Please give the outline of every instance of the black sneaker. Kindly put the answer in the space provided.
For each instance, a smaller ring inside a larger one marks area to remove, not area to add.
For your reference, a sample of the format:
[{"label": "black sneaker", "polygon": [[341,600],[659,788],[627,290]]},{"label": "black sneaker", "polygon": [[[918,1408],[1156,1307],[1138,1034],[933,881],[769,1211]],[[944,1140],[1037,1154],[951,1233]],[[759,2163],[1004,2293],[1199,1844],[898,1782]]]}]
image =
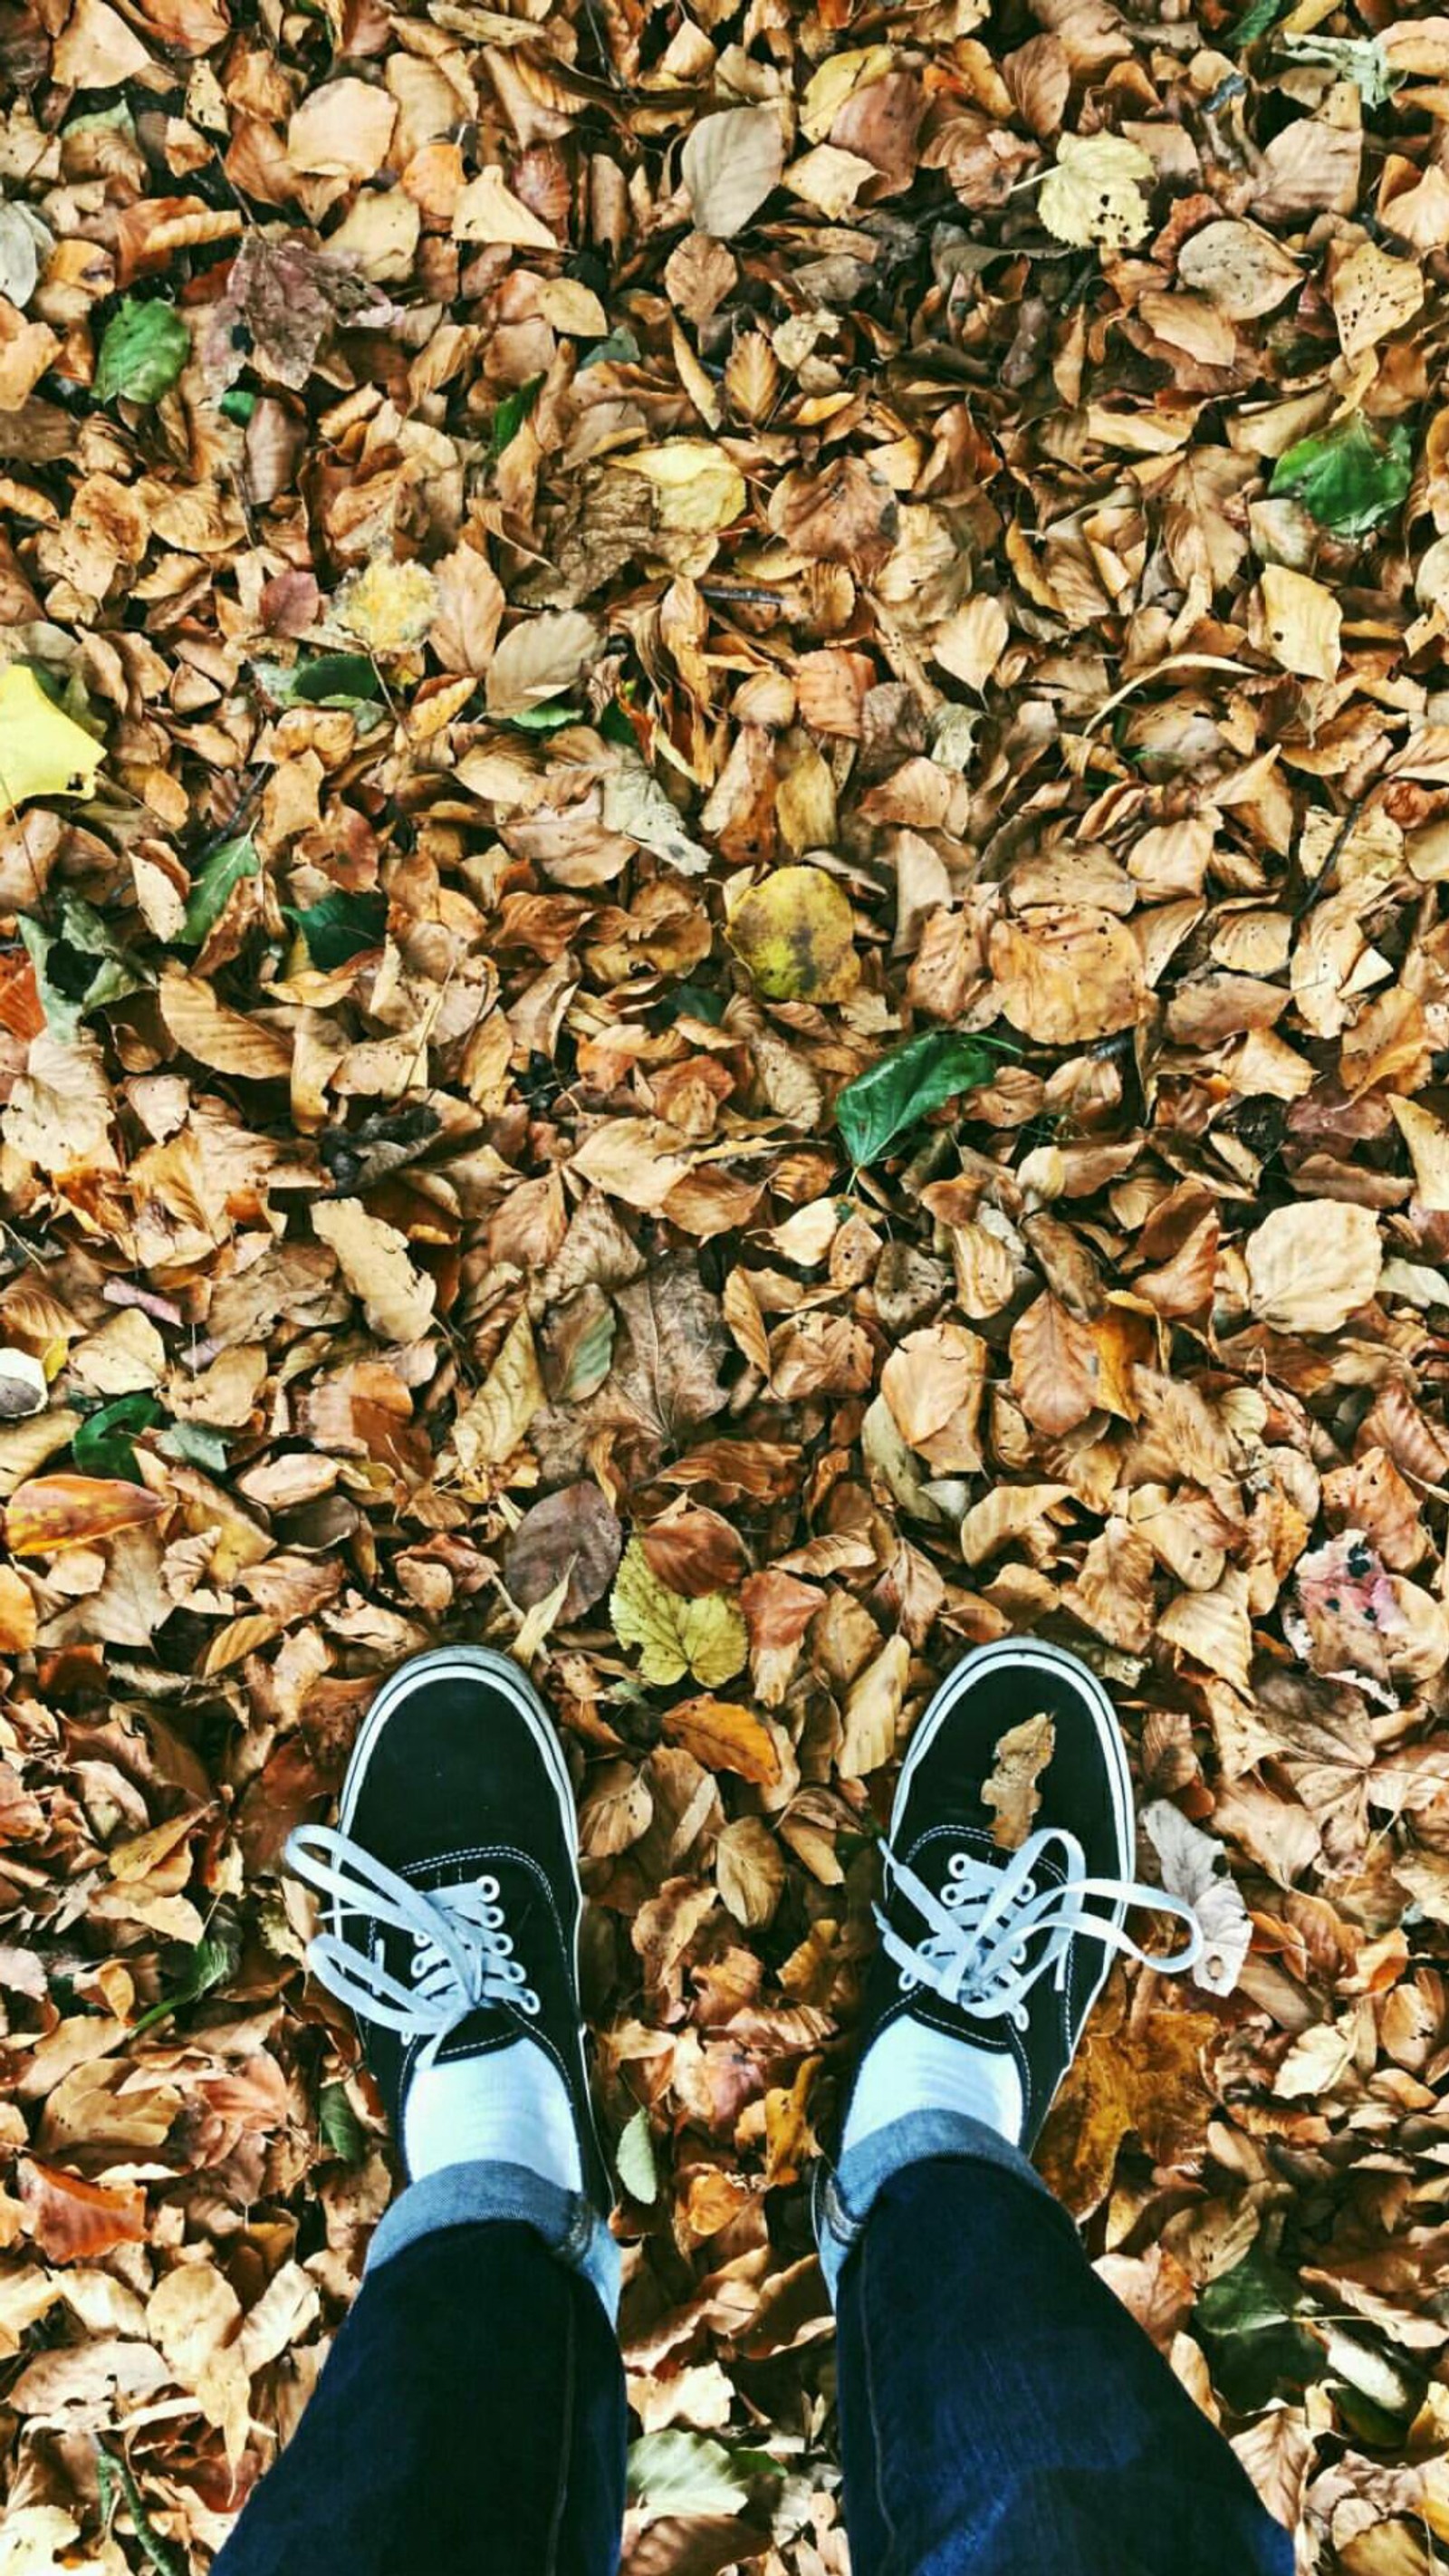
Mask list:
[{"label": "black sneaker", "polygon": [[[1123,1928],[1131,1907],[1171,1914],[1188,1925],[1189,1941],[1176,1955],[1149,1964],[1184,1971],[1202,1954],[1202,1935],[1190,1908],[1164,1891],[1132,1884],[1135,1843],[1131,1782],[1112,1701],[1090,1670],[1067,1651],[1034,1638],[1014,1638],[967,1654],[943,1683],[912,1735],[898,1783],[884,1861],[883,1903],[875,1910],[882,1940],[867,1983],[863,2049],[847,2102],[840,2152],[914,2110],[957,2110],[980,2119],[1029,2153],[1069,2065],[1116,1951],[1147,1958]],[[1037,1781],[1041,1802],[1022,1848],[1005,1851],[995,1839],[998,1812],[983,1799],[1002,1735],[1043,1713],[1054,1722],[1054,1748]]]},{"label": "black sneaker", "polygon": [[401,1665],[372,1701],[348,1765],[336,1830],[307,1824],[291,1834],[286,1855],[293,1870],[322,1896],[321,1927],[307,1954],[310,1972],[358,2017],[367,2061],[384,2096],[410,2180],[448,2164],[492,2160],[524,2165],[570,2191],[584,2191],[606,2217],[613,2201],[592,2115],[578,1998],[577,1951],[581,1906],[574,1799],[559,1743],[547,1713],[519,1666],[489,1649],[460,1646],[429,1651]]}]

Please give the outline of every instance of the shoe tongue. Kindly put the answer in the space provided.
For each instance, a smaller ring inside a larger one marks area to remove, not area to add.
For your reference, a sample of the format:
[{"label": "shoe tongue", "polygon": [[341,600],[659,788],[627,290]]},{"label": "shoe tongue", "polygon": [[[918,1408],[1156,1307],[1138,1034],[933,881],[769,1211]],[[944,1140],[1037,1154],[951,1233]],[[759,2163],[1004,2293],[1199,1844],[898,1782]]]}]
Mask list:
[{"label": "shoe tongue", "polygon": [[437,2062],[445,2063],[454,2058],[477,2054],[506,2045],[520,2037],[530,2035],[527,2017],[500,2006],[480,2005],[458,2024],[441,2044]]}]

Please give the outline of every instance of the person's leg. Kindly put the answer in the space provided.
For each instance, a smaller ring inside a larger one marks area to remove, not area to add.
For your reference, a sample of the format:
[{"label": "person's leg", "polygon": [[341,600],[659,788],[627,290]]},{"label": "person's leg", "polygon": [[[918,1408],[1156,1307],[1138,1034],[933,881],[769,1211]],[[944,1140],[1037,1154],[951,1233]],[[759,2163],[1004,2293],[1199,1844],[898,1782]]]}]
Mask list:
[{"label": "person's leg", "polygon": [[395,1672],[373,1700],[351,1756],[335,1828],[305,1825],[288,1842],[289,1865],[321,1896],[320,1929],[306,1952],[312,1975],[355,2013],[368,2066],[385,2102],[408,2184],[373,2237],[364,2284],[292,2443],[250,2498],[222,2555],[227,2576],[423,2576],[608,2576],[617,2560],[624,2482],[624,2382],[613,2331],[621,2266],[608,2223],[612,2195],[591,2106],[576,1978],[581,1898],[572,1789],[553,1723],[519,1668],[486,1649],[453,1647],[416,1658]]},{"label": "person's leg", "polygon": [[1069,2218],[1038,2186],[991,2162],[932,2158],[903,2167],[883,2187],[838,2283],[838,2386],[846,2504],[854,2576],[1156,2576],[1292,2576],[1292,2541],[1264,2510],[1230,2448],[1196,2407],[1135,2321],[1091,2271]]},{"label": "person's leg", "polygon": [[501,2220],[429,2232],[370,2270],[291,2444],[256,2489],[217,2563],[217,2576],[414,2576],[611,2576],[617,2564],[624,2495],[626,2410],[618,2345],[596,2289],[552,2253],[533,2227]]},{"label": "person's leg", "polygon": [[[1027,2161],[1116,1952],[1144,1958],[1124,1928],[1134,1907],[1186,1918],[1188,1943],[1156,1966],[1187,1971],[1201,1954],[1201,1929],[1181,1901],[1131,1882],[1135,1846],[1130,1775],[1112,1704],[1092,1672],[1061,1648],[1016,1638],[964,1658],[917,1723],[896,1790],[861,2053],[843,2118],[837,2168],[818,2177],[816,2209],[822,2265],[838,2310],[839,2396],[854,2576],[1185,2576],[1291,2576],[1292,2544],[1257,2502],[1239,2465],[1127,2313],[1091,2273],[1071,2223]],[[997,1769],[1007,1737],[1007,1768],[1029,1753],[1037,1813],[1007,1832]]]}]

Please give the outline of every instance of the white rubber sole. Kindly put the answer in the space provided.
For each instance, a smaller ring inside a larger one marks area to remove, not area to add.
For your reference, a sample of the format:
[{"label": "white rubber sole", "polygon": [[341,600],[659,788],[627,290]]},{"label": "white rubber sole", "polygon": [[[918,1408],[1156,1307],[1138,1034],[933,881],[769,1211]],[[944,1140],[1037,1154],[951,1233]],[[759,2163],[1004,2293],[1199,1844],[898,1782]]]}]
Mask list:
[{"label": "white rubber sole", "polygon": [[[981,1676],[1005,1668],[1020,1673],[1027,1685],[1032,1671],[1042,1671],[1069,1682],[1088,1706],[1107,1762],[1117,1831],[1120,1875],[1130,1881],[1135,1870],[1136,1836],[1133,1789],[1118,1717],[1109,1694],[1088,1667],[1067,1651],[1043,1639],[1013,1637],[970,1650],[948,1676],[927,1707],[910,1740],[897,1785],[889,1829],[892,1843],[899,1829],[914,1772],[951,1711]],[[1108,1979],[1114,1954],[1108,1950],[1086,2008],[1094,2006]],[[1113,1914],[1120,1925],[1129,1909],[1113,1907]],[[1023,1718],[1034,1713],[1024,1702]]]}]

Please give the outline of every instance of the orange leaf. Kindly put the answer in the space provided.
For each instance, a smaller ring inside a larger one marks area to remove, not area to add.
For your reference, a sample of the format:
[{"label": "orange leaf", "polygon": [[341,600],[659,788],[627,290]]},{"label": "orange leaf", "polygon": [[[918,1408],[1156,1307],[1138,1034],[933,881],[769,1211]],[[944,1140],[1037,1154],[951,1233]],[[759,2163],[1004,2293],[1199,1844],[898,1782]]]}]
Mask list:
[{"label": "orange leaf", "polygon": [[1010,1337],[1012,1390],[1028,1420],[1049,1437],[1059,1437],[1078,1426],[1097,1406],[1099,1359],[1092,1332],[1049,1292],[1037,1299],[1019,1319]]},{"label": "orange leaf", "polygon": [[700,1695],[671,1708],[662,1719],[665,1734],[693,1754],[708,1770],[726,1770],[758,1785],[772,1786],[780,1776],[779,1756],[767,1727],[748,1707]]},{"label": "orange leaf", "polygon": [[1101,2204],[1111,2186],[1120,2147],[1127,2135],[1135,2135],[1154,2162],[1170,2165],[1200,2152],[1212,2103],[1202,2066],[1203,2052],[1221,2031],[1212,2014],[1158,2009],[1122,2031],[1089,2033],[1053,2110],[1038,2153],[1038,2165],[1053,2192],[1080,2218]]},{"label": "orange leaf", "polygon": [[167,1509],[165,1498],[124,1480],[60,1474],[27,1480],[16,1489],[5,1515],[5,1538],[13,1556],[57,1553],[96,1542],[158,1519]]},{"label": "orange leaf", "polygon": [[34,2161],[26,2161],[20,2168],[19,2193],[27,2213],[27,2226],[40,2251],[50,2260],[61,2263],[94,2259],[121,2244],[142,2242],[145,2234],[145,2192],[137,2185],[111,2190]]}]

